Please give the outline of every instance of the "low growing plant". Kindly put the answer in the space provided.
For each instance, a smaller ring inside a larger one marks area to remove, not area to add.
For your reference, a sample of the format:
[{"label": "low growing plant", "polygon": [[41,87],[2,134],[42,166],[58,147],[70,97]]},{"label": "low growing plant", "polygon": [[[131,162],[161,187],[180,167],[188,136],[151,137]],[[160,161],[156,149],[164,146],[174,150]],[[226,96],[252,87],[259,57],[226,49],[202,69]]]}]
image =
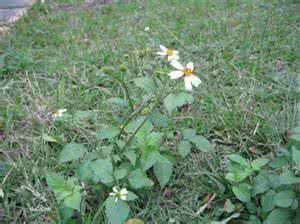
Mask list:
[{"label": "low growing plant", "polygon": [[[52,172],[47,175],[47,183],[54,193],[57,201],[63,211],[61,220],[67,220],[76,211],[84,214],[88,203],[87,198],[99,195],[99,208],[93,219],[96,223],[104,207],[106,218],[110,224],[123,224],[128,218],[132,201],[138,200],[138,195],[144,191],[149,191],[153,188],[157,181],[161,188],[165,187],[172,177],[173,168],[177,158],[187,156],[193,148],[206,152],[212,151],[213,147],[207,139],[199,135],[192,128],[182,128],[181,133],[182,137],[178,137],[174,145],[168,145],[169,140],[174,141],[173,131],[170,120],[175,109],[190,104],[194,101],[192,94],[179,90],[178,83],[171,83],[167,77],[142,76],[134,80],[135,85],[142,90],[137,100],[132,99],[124,80],[121,76],[110,75],[124,88],[126,99],[116,97],[109,99],[110,103],[129,106],[132,112],[126,118],[120,118],[122,125],[109,125],[95,133],[95,138],[101,142],[97,150],[92,150],[82,144],[71,142],[64,146],[59,156],[59,168],[68,170],[74,174],[69,178],[64,172]],[[177,61],[179,57],[177,51],[161,46],[162,52],[157,53],[162,56],[166,56],[168,60],[177,70],[169,73],[169,78],[174,79],[184,77],[186,90],[190,91],[201,83],[200,79],[194,75],[194,67],[192,61],[184,67]],[[74,122],[75,118],[67,114],[65,109],[54,114],[55,122]]]},{"label": "low growing plant", "polygon": [[[236,154],[228,155],[229,162],[227,167],[228,171],[225,177],[229,182],[233,193],[238,200],[243,202],[250,214],[249,223],[258,224],[295,223],[299,223],[300,219],[299,212],[299,190],[296,185],[300,183],[300,177],[296,177],[295,173],[299,173],[299,168],[300,150],[291,144],[289,147],[276,149],[276,157],[271,161],[266,158],[259,158],[252,161],[248,161],[244,158]],[[227,208],[233,208],[229,211],[231,212],[235,211],[235,207],[230,200],[227,204]]]}]

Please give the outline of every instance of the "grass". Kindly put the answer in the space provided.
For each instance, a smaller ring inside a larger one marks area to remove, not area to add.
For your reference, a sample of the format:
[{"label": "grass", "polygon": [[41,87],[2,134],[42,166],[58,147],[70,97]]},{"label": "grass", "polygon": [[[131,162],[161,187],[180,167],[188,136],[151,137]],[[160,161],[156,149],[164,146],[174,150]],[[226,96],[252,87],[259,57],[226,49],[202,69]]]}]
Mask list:
[{"label": "grass", "polygon": [[[170,67],[154,55],[160,44],[177,48],[185,62],[193,61],[203,84],[194,91],[195,102],[186,110],[178,111],[171,121],[169,132],[179,131],[182,127],[191,127],[208,138],[215,146],[214,152],[209,155],[196,151],[178,163],[175,172],[167,189],[160,190],[157,185],[152,192],[145,192],[134,208],[134,213],[149,223],[207,223],[211,220],[222,218],[220,211],[225,198],[233,197],[229,191],[223,192],[222,186],[226,186],[221,158],[228,153],[237,152],[252,158],[272,153],[274,149],[286,141],[286,132],[294,126],[295,116],[297,62],[297,23],[299,19],[294,1],[219,1],[189,0],[133,1],[127,4],[117,3],[111,5],[83,7],[83,1],[69,0],[55,0],[45,4],[37,4],[5,36],[0,37],[0,139],[0,175],[3,179],[2,186],[5,196],[0,202],[3,209],[0,219],[7,223],[35,222],[39,223],[57,218],[57,205],[54,197],[44,180],[48,171],[71,170],[58,164],[58,155],[63,145],[73,140],[84,143],[92,150],[99,149],[100,143],[95,137],[95,131],[112,124],[120,125],[123,117],[130,114],[129,108],[119,108],[107,103],[107,99],[126,96],[123,89],[111,76],[123,76],[134,104],[140,103],[141,90],[134,85],[133,78],[144,76],[160,77],[168,73]],[[67,108],[70,114],[75,114],[79,119],[73,123],[51,123],[48,114],[60,108]],[[213,207],[200,216],[194,214],[201,206],[206,195],[216,192],[218,196]],[[97,198],[89,196],[85,219],[96,213]],[[54,136],[60,140],[59,144],[46,143],[42,135]],[[51,212],[31,212],[29,208],[35,208],[39,205],[51,208]],[[247,214],[243,214],[239,219],[245,221]],[[150,31],[143,31],[149,25]]]}]

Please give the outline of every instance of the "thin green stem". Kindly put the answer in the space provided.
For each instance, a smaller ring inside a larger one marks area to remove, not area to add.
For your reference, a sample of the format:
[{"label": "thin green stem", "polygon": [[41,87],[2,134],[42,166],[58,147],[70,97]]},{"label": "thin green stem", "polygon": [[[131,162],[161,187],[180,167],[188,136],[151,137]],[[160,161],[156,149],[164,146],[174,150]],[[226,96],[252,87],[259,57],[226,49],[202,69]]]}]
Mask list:
[{"label": "thin green stem", "polygon": [[170,95],[177,85],[178,83],[177,81],[172,87],[170,91],[159,99],[157,101],[152,108],[148,113],[147,115],[142,122],[130,137],[122,149],[123,152],[126,148],[131,142],[134,137],[137,133],[142,127],[148,119],[153,110],[168,96]]}]

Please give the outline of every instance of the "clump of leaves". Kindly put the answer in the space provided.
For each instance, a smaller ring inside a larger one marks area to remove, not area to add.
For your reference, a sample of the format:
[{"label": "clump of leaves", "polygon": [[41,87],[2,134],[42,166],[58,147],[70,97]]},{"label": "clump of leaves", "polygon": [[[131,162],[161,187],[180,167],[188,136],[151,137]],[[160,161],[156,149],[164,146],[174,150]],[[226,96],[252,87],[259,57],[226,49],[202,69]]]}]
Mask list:
[{"label": "clump of leaves", "polygon": [[[295,175],[299,166],[300,150],[295,148],[294,145],[286,148],[280,148],[276,150],[276,158],[270,162],[269,159],[263,158],[256,159],[250,162],[240,156],[235,154],[229,155],[228,172],[225,177],[230,183],[232,191],[237,199],[244,203],[249,213],[250,213],[249,222],[254,223],[274,224],[283,222],[286,223],[298,223],[300,219],[299,212],[299,191],[297,189],[296,185],[300,183],[300,178]],[[235,206],[227,201],[225,204],[228,211],[232,212],[235,210]]]}]

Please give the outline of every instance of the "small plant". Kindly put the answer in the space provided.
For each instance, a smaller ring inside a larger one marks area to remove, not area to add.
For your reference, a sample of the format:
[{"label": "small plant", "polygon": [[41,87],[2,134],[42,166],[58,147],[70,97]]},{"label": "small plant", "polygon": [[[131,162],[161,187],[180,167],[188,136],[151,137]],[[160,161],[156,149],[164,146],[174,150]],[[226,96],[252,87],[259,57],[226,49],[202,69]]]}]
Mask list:
[{"label": "small plant", "polygon": [[[285,223],[299,223],[300,218],[298,205],[299,201],[299,192],[296,185],[300,183],[300,177],[295,176],[295,172],[298,172],[300,155],[300,151],[293,146],[288,149],[286,148],[279,148],[276,152],[276,158],[270,162],[269,159],[263,158],[256,159],[251,162],[236,154],[229,155],[228,172],[225,177],[230,183],[232,191],[238,200],[244,203],[250,215],[250,223],[262,223],[266,224]],[[226,201],[225,207],[230,208],[230,212],[235,211],[235,207],[230,201]]]},{"label": "small plant", "polygon": [[[169,125],[160,126],[161,122],[166,122],[176,108],[181,107],[186,104],[190,104],[195,100],[191,94],[178,90],[177,83],[170,83],[166,76],[158,79],[148,76],[136,78],[134,82],[138,88],[142,89],[141,102],[134,105],[123,78],[113,76],[127,92],[127,99],[114,98],[113,102],[131,105],[132,112],[123,122],[120,126],[109,126],[97,132],[96,137],[101,143],[98,150],[90,150],[84,145],[73,142],[66,144],[59,156],[60,166],[70,165],[74,173],[72,177],[65,178],[62,174],[54,173],[47,174],[47,183],[54,193],[59,204],[84,214],[85,200],[90,195],[100,194],[100,203],[98,212],[94,215],[95,222],[104,207],[107,220],[112,224],[123,224],[127,219],[130,213],[130,201],[138,200],[138,196],[130,190],[136,191],[138,195],[140,189],[150,190],[155,184],[154,176],[162,189],[171,179],[174,165],[178,156],[185,157],[191,152],[192,148],[196,148],[204,152],[210,152],[213,148],[209,141],[202,136],[197,135],[195,130],[188,128],[182,129],[182,138],[177,138],[175,145],[170,147],[167,143],[169,136]],[[162,52],[157,53],[162,56],[166,56],[168,60],[177,70],[168,74],[171,79],[184,78],[187,91],[192,91],[192,85],[196,87],[201,83],[200,79],[194,75],[194,66],[192,62],[188,63],[186,67],[182,66],[178,61],[178,51],[161,46]],[[66,114],[52,115],[58,123],[68,119],[72,124],[72,118]]]}]

